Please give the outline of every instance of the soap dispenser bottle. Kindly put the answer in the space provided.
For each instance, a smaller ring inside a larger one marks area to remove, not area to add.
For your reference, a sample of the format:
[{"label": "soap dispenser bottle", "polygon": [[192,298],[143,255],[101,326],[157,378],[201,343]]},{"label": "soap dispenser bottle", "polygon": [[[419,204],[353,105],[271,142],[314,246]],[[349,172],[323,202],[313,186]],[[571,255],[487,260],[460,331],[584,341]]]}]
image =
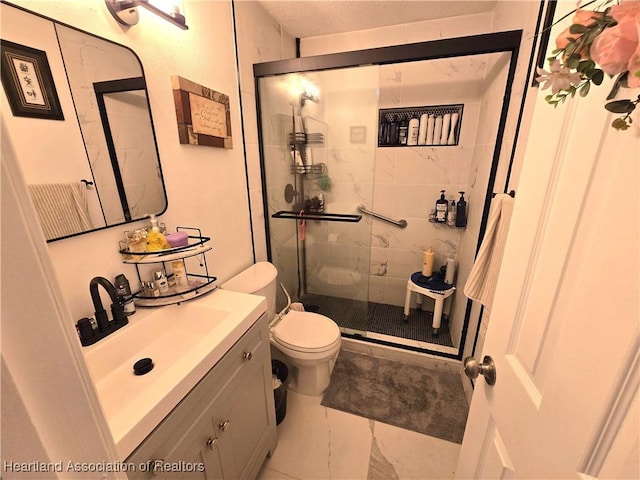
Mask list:
[{"label": "soap dispenser bottle", "polygon": [[448,206],[448,202],[445,197],[445,190],[441,190],[441,197],[436,202],[436,209],[435,222],[440,223],[446,223],[447,219]]},{"label": "soap dispenser bottle", "polygon": [[464,191],[460,191],[461,196],[456,205],[456,214],[455,227],[465,227],[467,223],[467,203],[464,197]]}]

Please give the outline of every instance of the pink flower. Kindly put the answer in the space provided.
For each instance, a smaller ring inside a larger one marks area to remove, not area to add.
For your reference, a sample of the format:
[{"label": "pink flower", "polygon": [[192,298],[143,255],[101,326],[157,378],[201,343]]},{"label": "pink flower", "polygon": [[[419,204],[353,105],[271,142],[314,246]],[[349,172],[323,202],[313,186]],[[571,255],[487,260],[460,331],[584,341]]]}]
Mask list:
[{"label": "pink flower", "polygon": [[568,90],[571,85],[578,85],[582,80],[581,73],[571,73],[569,69],[565,66],[563,66],[559,60],[555,59],[550,67],[550,71],[546,71],[541,68],[537,68],[538,77],[535,80],[542,84],[541,89],[543,90],[551,87],[552,94],[556,94],[559,90]]},{"label": "pink flower", "polygon": [[592,58],[604,72],[610,75],[615,75],[629,70],[629,77],[630,83],[640,83],[640,78],[634,74],[640,70],[639,60],[640,54],[639,40],[640,22],[640,1],[635,0],[625,2],[611,7],[610,14],[618,23],[615,27],[607,28],[593,41],[590,52]]},{"label": "pink flower", "polygon": [[[604,13],[600,12],[596,12],[588,10],[583,10],[577,9],[572,20],[572,24],[580,24],[586,26],[588,26],[594,23],[595,19],[602,18]],[[566,28],[563,32],[560,33],[556,39],[556,47],[559,49],[564,49],[568,46],[570,38],[576,39],[581,35],[569,33],[570,28]],[[583,56],[584,47],[573,53]]]}]

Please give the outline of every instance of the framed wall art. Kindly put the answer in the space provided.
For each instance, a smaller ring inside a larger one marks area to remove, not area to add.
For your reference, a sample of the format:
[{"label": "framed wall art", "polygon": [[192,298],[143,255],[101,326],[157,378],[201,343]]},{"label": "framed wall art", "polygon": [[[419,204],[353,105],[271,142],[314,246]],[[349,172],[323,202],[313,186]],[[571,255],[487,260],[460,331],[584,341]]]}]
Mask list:
[{"label": "framed wall art", "polygon": [[1,44],[1,80],[14,116],[20,116],[60,120],[64,120],[63,114],[47,58],[46,52],[2,39]]},{"label": "framed wall art", "polygon": [[233,148],[231,129],[229,99],[227,95],[220,93],[179,76],[171,76],[177,121],[179,138],[181,144],[199,145],[231,149]]}]

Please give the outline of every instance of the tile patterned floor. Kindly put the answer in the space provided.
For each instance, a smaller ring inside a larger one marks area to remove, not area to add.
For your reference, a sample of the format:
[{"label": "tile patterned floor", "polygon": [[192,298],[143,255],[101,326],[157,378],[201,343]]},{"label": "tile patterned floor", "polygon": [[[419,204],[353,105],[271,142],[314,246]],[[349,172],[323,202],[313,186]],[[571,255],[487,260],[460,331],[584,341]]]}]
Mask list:
[{"label": "tile patterned floor", "polygon": [[257,480],[293,479],[302,480],[363,480],[450,479],[454,477],[460,445],[325,407],[320,404],[322,397],[305,396],[288,391],[286,418],[278,427],[278,445],[272,456],[266,460]]}]

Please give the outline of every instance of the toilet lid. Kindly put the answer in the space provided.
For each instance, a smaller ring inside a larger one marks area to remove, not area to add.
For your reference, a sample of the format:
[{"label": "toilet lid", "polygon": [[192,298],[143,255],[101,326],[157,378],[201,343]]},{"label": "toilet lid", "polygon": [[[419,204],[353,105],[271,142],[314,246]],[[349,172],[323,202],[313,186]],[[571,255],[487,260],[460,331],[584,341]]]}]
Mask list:
[{"label": "toilet lid", "polygon": [[281,344],[294,350],[312,352],[326,349],[334,343],[340,336],[340,330],[336,323],[327,317],[316,313],[308,312],[290,311],[283,318],[272,330],[275,338]]}]

